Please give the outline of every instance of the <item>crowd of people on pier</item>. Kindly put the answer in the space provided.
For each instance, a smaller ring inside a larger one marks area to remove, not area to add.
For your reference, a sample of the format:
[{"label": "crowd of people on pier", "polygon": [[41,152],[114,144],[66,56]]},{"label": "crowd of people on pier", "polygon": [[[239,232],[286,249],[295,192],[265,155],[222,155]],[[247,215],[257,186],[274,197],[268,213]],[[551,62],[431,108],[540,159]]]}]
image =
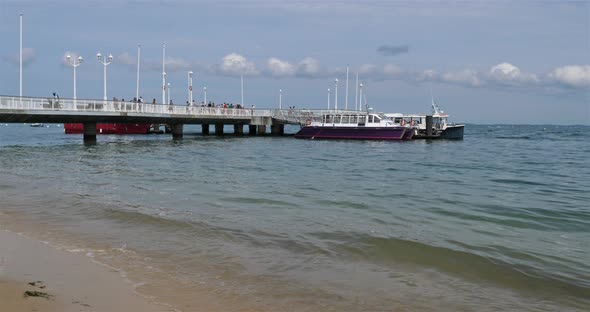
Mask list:
[{"label": "crowd of people on pier", "polygon": [[[186,112],[191,113],[232,114],[236,114],[240,115],[249,114],[254,115],[255,105],[251,105],[249,112],[244,105],[239,103],[235,104],[230,102],[216,103],[213,100],[206,103],[203,100],[200,104],[200,108],[196,103],[194,99],[192,102],[186,101]],[[134,111],[143,111],[145,107],[144,105],[145,102],[142,96],[134,97],[128,101],[123,98],[120,99],[116,97],[112,98],[113,107],[115,110]],[[53,98],[48,98],[49,107],[54,108],[62,108],[59,104],[59,96],[54,91]],[[168,111],[174,111],[175,104],[170,99],[168,105]],[[91,106],[95,108],[98,106],[106,105],[108,104],[98,103]],[[155,98],[153,98],[151,105],[156,105],[158,104]]]}]

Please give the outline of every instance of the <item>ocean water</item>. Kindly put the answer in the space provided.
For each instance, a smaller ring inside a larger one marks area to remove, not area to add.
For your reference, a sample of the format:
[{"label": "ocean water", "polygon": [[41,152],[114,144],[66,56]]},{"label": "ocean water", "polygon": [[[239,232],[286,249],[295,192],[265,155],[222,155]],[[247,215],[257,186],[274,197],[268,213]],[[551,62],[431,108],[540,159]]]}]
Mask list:
[{"label": "ocean water", "polygon": [[564,311],[590,310],[590,126],[466,125],[464,141],[412,141],[406,142],[298,140],[291,137],[202,137],[197,127],[186,127],[184,140],[174,141],[168,135],[128,136],[99,136],[97,145],[84,146],[81,135],[67,135],[56,125],[45,128],[1,124],[0,129],[0,227],[41,239],[72,252],[82,252],[96,261],[120,270],[122,276],[135,284],[137,292],[182,311],[495,311],[499,310]]}]

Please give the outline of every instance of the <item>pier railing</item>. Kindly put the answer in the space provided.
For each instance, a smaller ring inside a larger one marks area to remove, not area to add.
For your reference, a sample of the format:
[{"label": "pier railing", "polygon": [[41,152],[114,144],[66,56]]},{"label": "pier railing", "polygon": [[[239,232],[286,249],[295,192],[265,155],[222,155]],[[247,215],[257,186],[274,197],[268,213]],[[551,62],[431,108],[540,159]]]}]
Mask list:
[{"label": "pier railing", "polygon": [[144,114],[148,115],[153,114],[168,114],[194,116],[227,116],[246,117],[250,116],[261,117],[269,117],[273,115],[272,110],[264,109],[234,108],[170,105],[104,100],[70,99],[54,98],[18,97],[0,96],[0,109],[32,111],[57,111],[74,113],[79,112],[118,113],[122,112]]},{"label": "pier railing", "polygon": [[289,124],[306,124],[312,121],[317,121],[327,114],[366,114],[363,112],[344,110],[296,109],[268,109],[236,108],[189,106],[144,103],[104,100],[78,99],[49,98],[6,96],[0,96],[0,114],[4,110],[13,113],[25,114],[29,113],[36,114],[47,112],[71,115],[82,114],[86,115],[91,114],[111,116],[124,113],[128,116],[153,117],[172,117],[205,118],[213,117],[218,118],[237,118],[242,119],[256,117],[265,117]]}]

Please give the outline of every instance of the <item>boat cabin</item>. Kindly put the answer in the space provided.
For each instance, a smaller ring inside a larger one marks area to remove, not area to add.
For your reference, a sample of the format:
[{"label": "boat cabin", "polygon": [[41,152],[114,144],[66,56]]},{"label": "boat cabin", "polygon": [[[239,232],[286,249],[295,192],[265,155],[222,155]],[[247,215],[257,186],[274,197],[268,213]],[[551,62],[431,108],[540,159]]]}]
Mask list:
[{"label": "boat cabin", "polygon": [[316,126],[326,126],[349,127],[369,126],[372,127],[386,127],[395,126],[395,122],[383,114],[379,113],[336,112],[322,113],[317,119],[312,120],[308,120],[307,125]]}]

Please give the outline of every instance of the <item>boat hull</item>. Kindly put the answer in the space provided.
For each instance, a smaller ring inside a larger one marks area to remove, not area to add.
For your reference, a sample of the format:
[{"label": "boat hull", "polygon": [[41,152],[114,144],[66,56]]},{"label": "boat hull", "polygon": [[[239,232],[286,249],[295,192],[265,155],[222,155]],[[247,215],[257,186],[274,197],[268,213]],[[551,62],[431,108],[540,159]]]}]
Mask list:
[{"label": "boat hull", "polygon": [[[150,124],[140,124],[118,123],[98,123],[96,127],[96,133],[99,134],[147,134],[150,128]],[[84,129],[83,124],[79,123],[64,123],[64,130],[66,134],[80,134],[84,133]]]},{"label": "boat hull", "polygon": [[341,127],[319,126],[304,126],[294,136],[295,138],[310,139],[348,139],[371,140],[403,140],[407,129],[406,127]]},{"label": "boat hull", "polygon": [[452,125],[454,126],[449,126],[444,130],[442,132],[440,136],[440,138],[445,139],[463,139],[464,133],[464,125]]}]

